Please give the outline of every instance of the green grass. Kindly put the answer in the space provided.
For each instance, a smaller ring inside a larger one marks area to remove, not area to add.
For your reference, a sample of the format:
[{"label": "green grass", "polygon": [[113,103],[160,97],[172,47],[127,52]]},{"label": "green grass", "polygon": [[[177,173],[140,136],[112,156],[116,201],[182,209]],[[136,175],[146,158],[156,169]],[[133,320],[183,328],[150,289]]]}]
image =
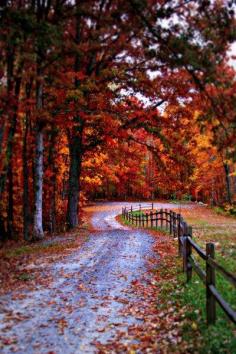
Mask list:
[{"label": "green grass", "polygon": [[35,277],[31,274],[26,273],[22,273],[18,276],[16,277],[20,280],[27,281],[35,279],[33,278]]},{"label": "green grass", "polygon": [[[165,228],[157,227],[143,226],[145,227],[137,225],[136,225],[130,222],[122,216],[121,217],[122,223],[128,226],[136,227],[136,228],[149,230],[162,232],[163,234],[168,235],[169,235],[169,231]],[[133,211],[133,215],[135,215],[134,213],[137,213]],[[136,214],[136,215],[140,215],[141,214]]]},{"label": "green grass", "polygon": [[10,250],[8,250],[5,254],[6,257],[11,258],[16,257],[33,254],[38,253],[45,251],[59,251],[67,246],[72,244],[74,242],[72,241],[68,241],[67,243],[61,244],[60,242],[50,243],[52,244],[30,245],[26,245]]},{"label": "green grass", "polygon": [[[188,342],[190,348],[196,348],[193,352],[202,354],[209,353],[230,353],[228,354],[236,353],[236,346],[235,325],[229,321],[221,308],[217,304],[217,320],[215,325],[207,326],[206,323],[206,288],[196,274],[193,274],[192,280],[186,285],[186,276],[182,272],[180,257],[176,260],[177,265],[175,269],[166,269],[164,264],[161,273],[166,272],[173,277],[173,281],[165,282],[161,284],[161,292],[158,307],[162,307],[163,310],[168,307],[170,303],[180,315],[181,319],[180,327],[182,328],[182,337],[184,341]],[[217,287],[225,299],[235,308],[236,302],[236,295],[229,283],[219,276],[217,276]]]},{"label": "green grass", "polygon": [[141,210],[135,210],[137,211],[132,211],[132,215],[135,216],[140,216],[138,215],[143,216],[146,214]]},{"label": "green grass", "polygon": [[215,212],[220,215],[234,217],[232,218],[236,218],[236,208],[234,207],[231,208],[233,209],[228,210],[223,207],[219,206],[212,208],[214,212]]}]

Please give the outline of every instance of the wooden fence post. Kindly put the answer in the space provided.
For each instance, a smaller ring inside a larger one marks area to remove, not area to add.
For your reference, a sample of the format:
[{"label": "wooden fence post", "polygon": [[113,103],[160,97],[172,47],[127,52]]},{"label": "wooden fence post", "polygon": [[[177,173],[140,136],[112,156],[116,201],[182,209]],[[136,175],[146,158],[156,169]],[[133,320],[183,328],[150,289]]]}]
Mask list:
[{"label": "wooden fence post", "polygon": [[158,226],[158,211],[157,209],[155,214],[156,218],[156,229]]},{"label": "wooden fence post", "polygon": [[152,201],[152,211],[154,209],[154,205]]},{"label": "wooden fence post", "polygon": [[169,225],[170,235],[172,235],[173,231],[173,213],[170,209],[169,215],[169,219],[170,221]]},{"label": "wooden fence post", "polygon": [[181,237],[183,237],[184,233],[184,224],[182,218],[180,214],[178,214],[179,216],[179,221],[178,232],[179,234],[178,238],[179,242],[179,255],[183,254],[182,253],[182,248]]},{"label": "wooden fence post", "polygon": [[181,236],[182,240],[181,252],[183,259],[183,272],[187,273],[187,232],[187,226],[186,222],[183,222],[183,232]]},{"label": "wooden fence post", "polygon": [[153,213],[151,210],[150,214],[151,226],[151,228],[153,228]]},{"label": "wooden fence post", "polygon": [[192,264],[190,262],[189,257],[191,256],[192,252],[192,248],[190,242],[188,241],[188,237],[191,237],[192,239],[192,227],[190,226],[187,227],[188,233],[187,231],[186,246],[186,256],[187,266],[186,270],[187,276],[187,282],[189,282],[191,280],[192,276]]},{"label": "wooden fence post", "polygon": [[186,273],[187,269],[187,251],[186,253],[187,245],[187,238],[184,232],[184,235],[182,237],[182,248],[181,252],[182,250],[183,264],[183,272]]},{"label": "wooden fence post", "polygon": [[160,217],[161,225],[160,225],[162,229],[163,227],[163,209],[160,209]]},{"label": "wooden fence post", "polygon": [[[206,304],[207,320],[207,324],[215,324],[216,318],[216,301],[210,290],[209,286],[211,285],[215,286],[215,269],[210,265],[206,262]],[[210,257],[213,259],[215,258],[215,247],[213,243],[207,243],[206,246],[206,252],[207,258]]]},{"label": "wooden fence post", "polygon": [[166,208],[165,210],[165,214],[166,226],[166,231],[168,228],[168,212]]},{"label": "wooden fence post", "polygon": [[148,213],[146,213],[146,227],[148,227]]},{"label": "wooden fence post", "polygon": [[173,212],[173,233],[174,239],[176,236],[176,214],[177,213]]}]

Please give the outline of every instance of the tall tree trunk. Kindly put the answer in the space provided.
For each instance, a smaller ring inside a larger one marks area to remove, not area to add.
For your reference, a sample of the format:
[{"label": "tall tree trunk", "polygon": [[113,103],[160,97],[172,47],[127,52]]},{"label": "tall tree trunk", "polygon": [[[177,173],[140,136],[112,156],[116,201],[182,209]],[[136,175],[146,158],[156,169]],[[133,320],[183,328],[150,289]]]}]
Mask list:
[{"label": "tall tree trunk", "polygon": [[71,229],[78,225],[78,206],[79,202],[80,182],[81,169],[82,155],[82,133],[83,129],[81,128],[79,132],[71,138],[69,145],[70,153],[70,163],[69,176],[68,197],[67,216],[67,220],[68,228]]},{"label": "tall tree trunk", "polygon": [[23,140],[23,232],[24,238],[27,242],[30,238],[29,234],[30,222],[30,217],[29,196],[29,179],[28,158],[27,146],[28,130],[28,117],[26,117],[25,128]]},{"label": "tall tree trunk", "polygon": [[55,147],[56,143],[56,139],[58,135],[58,131],[52,127],[52,131],[50,133],[50,141],[51,139],[48,160],[48,166],[51,166],[52,172],[49,182],[49,196],[50,200],[49,207],[49,224],[50,232],[52,233],[56,231],[56,178],[57,172],[56,153],[56,149]]},{"label": "tall tree trunk", "polygon": [[[33,238],[37,240],[37,239],[41,239],[44,237],[43,226],[42,201],[43,203],[43,154],[44,150],[43,133],[43,127],[38,120],[36,124],[35,149],[34,177],[34,189],[35,193],[34,202],[34,211]],[[38,114],[42,110],[43,106],[43,92],[42,73],[40,65],[40,60],[38,57],[38,62],[36,90],[36,107]]]},{"label": "tall tree trunk", "polygon": [[56,231],[56,174],[54,173],[53,172],[54,178],[52,178],[52,196],[50,202],[50,232],[53,233]]},{"label": "tall tree trunk", "polygon": [[[9,237],[11,237],[13,233],[13,215],[14,217],[13,208],[13,181],[12,162],[13,152],[14,138],[16,130],[17,122],[19,99],[22,79],[21,74],[24,64],[22,60],[20,63],[18,69],[18,76],[15,78],[13,74],[14,62],[14,54],[11,49],[8,56],[13,56],[8,59],[7,71],[8,73],[7,85],[8,87],[8,93],[9,97],[13,97],[14,101],[10,109],[11,110],[8,117],[10,124],[6,146],[6,157],[4,161],[0,175],[0,199],[2,199],[2,196],[5,190],[7,179],[9,180],[8,187],[8,203],[7,214],[8,212],[7,221],[7,230],[9,233]],[[6,231],[0,228],[0,234],[6,235]],[[5,226],[2,219],[0,222],[1,227]],[[15,88],[14,85],[13,80],[15,80]]]},{"label": "tall tree trunk", "polygon": [[6,123],[2,121],[0,124],[0,153],[1,155],[3,144],[4,132],[5,124],[3,123]]},{"label": "tall tree trunk", "polygon": [[34,188],[35,192],[34,205],[34,217],[33,234],[33,238],[37,240],[37,239],[41,239],[44,237],[43,226],[42,210],[43,194],[43,152],[44,148],[43,141],[43,132],[40,126],[38,124],[36,128],[35,155],[34,178]]},{"label": "tall tree trunk", "polygon": [[[28,157],[28,151],[27,147],[29,128],[29,111],[27,110],[26,112],[25,119],[23,139],[23,153],[22,157],[23,163],[23,232],[24,238],[27,242],[30,238],[30,234],[29,232],[30,230],[31,216],[30,212],[29,195],[29,178]],[[29,99],[31,95],[31,91],[32,81],[31,83],[26,85],[26,98]]]},{"label": "tall tree trunk", "polygon": [[[78,210],[80,191],[80,178],[81,172],[82,154],[82,144],[83,126],[83,122],[79,116],[75,117],[74,118],[75,127],[72,131],[72,133],[69,137],[70,161],[69,173],[68,190],[67,220],[67,224],[69,229],[75,228],[78,224]],[[79,45],[80,41],[80,13],[79,11],[80,1],[76,0],[76,44]],[[76,73],[80,70],[80,57],[76,52],[75,58],[75,62],[74,67]],[[80,84],[78,78],[75,81],[75,88],[79,88]]]},{"label": "tall tree trunk", "polygon": [[14,203],[13,190],[13,173],[12,158],[10,162],[9,162],[7,178],[8,178],[8,202],[7,221],[7,232],[8,238],[12,238],[14,233],[13,225],[14,221],[14,214],[13,207]]},{"label": "tall tree trunk", "polygon": [[[8,166],[11,159],[12,153],[12,147],[16,126],[16,116],[15,111],[17,108],[14,103],[13,107],[15,108],[13,112],[11,99],[14,99],[14,60],[15,62],[14,48],[9,45],[7,49],[7,93],[9,101],[8,110],[9,110],[8,119],[9,123],[10,121],[10,126],[7,138],[6,147],[6,158],[4,159],[4,163],[2,167],[2,170],[0,174],[0,199],[2,199],[2,195],[5,189],[6,182],[7,178]],[[4,125],[3,126],[2,135],[4,130]]]},{"label": "tall tree trunk", "polygon": [[14,234],[14,198],[13,177],[13,160],[12,162],[13,153],[14,137],[16,129],[17,123],[18,109],[19,99],[21,84],[21,77],[16,78],[15,91],[15,97],[16,103],[15,103],[12,126],[12,137],[10,142],[9,151],[9,159],[7,176],[8,180],[8,213],[7,228],[8,238],[12,238]]},{"label": "tall tree trunk", "polygon": [[222,165],[224,166],[225,174],[226,188],[227,198],[227,202],[230,204],[232,204],[231,190],[230,175],[229,176],[230,172],[229,164],[225,163]]}]

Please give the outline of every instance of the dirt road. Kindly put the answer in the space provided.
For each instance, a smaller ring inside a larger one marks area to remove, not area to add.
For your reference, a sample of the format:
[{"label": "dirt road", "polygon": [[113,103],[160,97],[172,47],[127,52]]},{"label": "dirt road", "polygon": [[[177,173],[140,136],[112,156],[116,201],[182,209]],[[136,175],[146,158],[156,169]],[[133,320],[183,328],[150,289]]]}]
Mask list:
[{"label": "dirt road", "polygon": [[[82,248],[63,258],[63,260],[49,267],[47,271],[52,273],[53,280],[48,287],[38,286],[34,291],[28,292],[23,290],[0,297],[0,352],[4,354],[9,353],[67,353],[97,353],[96,342],[106,343],[121,331],[126,331],[128,326],[143,320],[122,314],[122,310],[127,303],[131,304],[136,302],[135,294],[129,292],[130,285],[135,279],[140,278],[145,270],[147,257],[153,256],[152,251],[153,237],[147,232],[140,230],[133,230],[120,225],[115,219],[115,215],[119,214],[124,203],[102,203],[86,209],[91,215],[91,222],[94,229],[91,233],[89,238]],[[156,207],[168,208],[170,204],[160,204]]]}]

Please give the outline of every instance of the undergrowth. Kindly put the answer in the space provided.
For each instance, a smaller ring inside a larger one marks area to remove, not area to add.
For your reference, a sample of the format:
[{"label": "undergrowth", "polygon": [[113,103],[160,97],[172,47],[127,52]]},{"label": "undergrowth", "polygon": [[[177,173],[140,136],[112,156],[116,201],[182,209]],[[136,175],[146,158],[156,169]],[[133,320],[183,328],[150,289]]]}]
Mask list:
[{"label": "undergrowth", "polygon": [[[227,318],[221,309],[217,305],[217,320],[215,325],[206,326],[206,312],[205,308],[206,296],[206,291],[205,287],[201,282],[197,275],[193,275],[192,281],[186,284],[185,276],[182,272],[182,264],[179,256],[176,260],[176,266],[171,269],[167,267],[168,263],[164,260],[158,271],[160,272],[162,280],[160,286],[160,292],[157,306],[164,311],[171,305],[181,320],[179,325],[182,329],[182,339],[183,343],[187,343],[187,352],[204,354],[207,353],[227,353],[229,354],[236,353],[236,334],[235,327]],[[227,288],[221,295],[225,296],[227,292]]]}]

